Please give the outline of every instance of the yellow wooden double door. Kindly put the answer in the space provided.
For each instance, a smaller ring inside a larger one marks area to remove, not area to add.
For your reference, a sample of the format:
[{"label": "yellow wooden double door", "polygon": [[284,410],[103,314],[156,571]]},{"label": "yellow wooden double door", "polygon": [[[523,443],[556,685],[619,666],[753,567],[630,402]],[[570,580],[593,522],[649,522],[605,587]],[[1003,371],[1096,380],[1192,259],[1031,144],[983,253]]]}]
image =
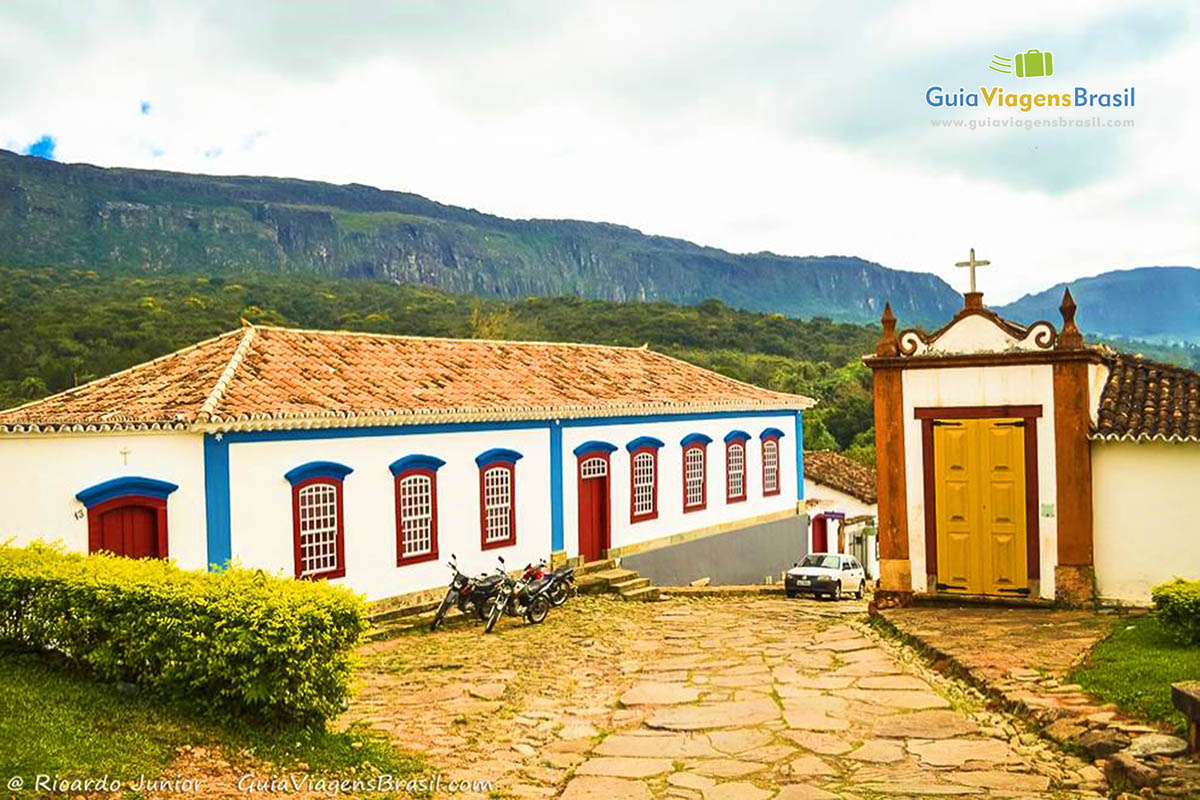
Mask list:
[{"label": "yellow wooden double door", "polygon": [[937,581],[939,590],[959,593],[1010,595],[1027,590],[1025,441],[1024,426],[1033,422],[1019,419],[954,419],[934,421],[934,458],[936,489],[937,549]]}]

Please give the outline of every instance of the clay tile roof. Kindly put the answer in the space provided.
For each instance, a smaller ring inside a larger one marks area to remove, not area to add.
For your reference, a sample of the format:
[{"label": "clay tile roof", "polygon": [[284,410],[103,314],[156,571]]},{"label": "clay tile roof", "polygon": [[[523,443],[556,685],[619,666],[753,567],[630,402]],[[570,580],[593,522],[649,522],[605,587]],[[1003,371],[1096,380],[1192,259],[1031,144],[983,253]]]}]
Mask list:
[{"label": "clay tile roof", "polygon": [[804,453],[804,474],[807,479],[849,495],[868,504],[877,504],[876,471],[834,451],[813,451]]},{"label": "clay tile roof", "polygon": [[43,400],[0,412],[0,432],[178,428],[217,430],[566,418],[641,414],[807,408],[814,403],[809,398],[761,389],[646,349],[589,345],[447,339],[260,327],[246,327]]},{"label": "clay tile roof", "polygon": [[1195,442],[1200,441],[1200,373],[1180,367],[1154,362],[1138,356],[1111,352],[1103,358],[1109,374],[1100,399],[1097,423],[1093,433],[1094,438],[1114,440]]}]

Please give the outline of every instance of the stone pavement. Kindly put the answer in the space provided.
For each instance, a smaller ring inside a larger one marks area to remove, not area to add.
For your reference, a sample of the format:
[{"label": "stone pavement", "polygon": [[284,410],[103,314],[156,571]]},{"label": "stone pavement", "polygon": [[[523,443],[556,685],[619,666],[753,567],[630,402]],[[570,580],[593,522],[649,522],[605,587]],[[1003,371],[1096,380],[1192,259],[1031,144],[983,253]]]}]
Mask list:
[{"label": "stone pavement", "polygon": [[426,753],[435,768],[447,776],[492,779],[497,797],[559,797],[568,800],[770,800],[872,797],[1100,797],[1101,776],[1093,766],[1055,750],[1006,715],[985,711],[980,694],[925,668],[909,648],[882,638],[863,623],[864,604],[758,598],[676,600],[655,604],[627,604],[600,598],[577,598],[539,627],[505,619],[500,634],[486,637],[465,623],[434,634],[411,634],[364,649],[364,688],[345,717],[387,732],[398,745]]},{"label": "stone pavement", "polygon": [[1186,747],[1185,741],[1164,734],[1169,728],[1121,713],[1114,704],[1102,702],[1068,680],[1069,672],[1080,663],[1096,643],[1110,634],[1126,617],[1111,610],[978,607],[918,605],[879,612],[894,629],[927,648],[940,666],[954,669],[999,703],[1017,712],[1050,739],[1087,752],[1115,785],[1144,789],[1147,795],[1170,797],[1200,797],[1200,761],[1193,757],[1178,757]]}]

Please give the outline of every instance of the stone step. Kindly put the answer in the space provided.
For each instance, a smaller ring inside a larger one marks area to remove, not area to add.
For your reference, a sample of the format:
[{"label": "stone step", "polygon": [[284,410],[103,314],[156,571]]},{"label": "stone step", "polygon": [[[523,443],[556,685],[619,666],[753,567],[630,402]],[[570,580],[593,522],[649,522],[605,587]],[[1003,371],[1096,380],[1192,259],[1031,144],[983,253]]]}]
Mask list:
[{"label": "stone step", "polygon": [[623,601],[644,602],[654,602],[659,600],[659,591],[657,587],[647,585],[643,587],[627,591],[621,591],[619,595]]},{"label": "stone step", "polygon": [[649,578],[638,576],[610,584],[611,588],[622,594],[650,586],[651,582]]},{"label": "stone step", "polygon": [[604,559],[596,561],[580,563],[576,568],[576,575],[579,576],[610,570],[617,568],[618,562],[614,559]]}]

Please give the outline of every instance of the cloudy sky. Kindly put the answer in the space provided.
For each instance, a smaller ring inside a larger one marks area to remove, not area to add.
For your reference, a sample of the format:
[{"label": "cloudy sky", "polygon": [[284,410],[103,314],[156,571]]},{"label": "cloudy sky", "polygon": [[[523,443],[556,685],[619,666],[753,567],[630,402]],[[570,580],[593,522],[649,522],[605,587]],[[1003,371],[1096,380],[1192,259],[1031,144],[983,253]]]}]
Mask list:
[{"label": "cloudy sky", "polygon": [[[993,303],[1079,276],[1141,265],[1200,265],[1200,108],[1200,10],[1194,2],[1115,3],[737,2],[633,0],[270,2],[64,2],[5,0],[0,15],[0,147],[76,162],[226,174],[260,174],[371,184],[512,217],[563,217],[614,222],[740,252],[858,255],[895,268],[934,271],[964,291],[967,276],[952,266],[972,245],[993,262],[979,281]],[[932,84],[953,92],[998,86],[1013,92],[1137,92],[1134,108],[1046,110],[930,109],[924,97]],[[1022,79],[988,70],[993,55],[1009,57],[1032,48],[1054,53],[1054,76]],[[935,127],[935,121],[1087,119],[1097,116],[1103,127],[1067,129]]]}]

